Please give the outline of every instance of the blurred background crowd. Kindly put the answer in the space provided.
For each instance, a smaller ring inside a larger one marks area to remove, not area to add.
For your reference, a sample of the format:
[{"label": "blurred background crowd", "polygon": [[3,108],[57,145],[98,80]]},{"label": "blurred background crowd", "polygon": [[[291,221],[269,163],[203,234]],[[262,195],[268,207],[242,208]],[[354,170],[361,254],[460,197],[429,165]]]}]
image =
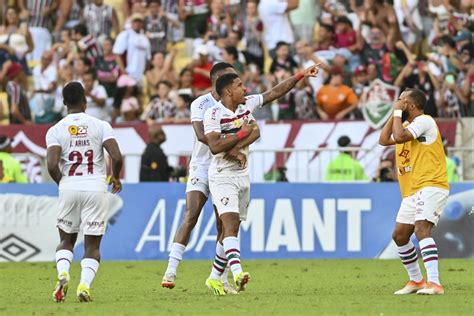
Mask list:
[{"label": "blurred background crowd", "polygon": [[370,84],[376,79],[399,88],[414,87],[422,89],[429,99],[425,112],[435,117],[461,118],[474,115],[474,76],[472,32],[474,25],[474,8],[470,0],[264,0],[257,1],[212,0],[22,0],[18,1],[0,0],[0,66],[1,94],[0,121],[4,124],[56,123],[65,114],[61,93],[63,85],[72,80],[81,81],[86,89],[89,114],[116,124],[140,122],[155,123],[189,122],[190,104],[197,96],[211,91],[209,72],[214,62],[223,61],[233,64],[243,78],[249,94],[263,92],[300,69],[321,62],[321,75],[308,81],[303,80],[287,95],[270,107],[259,109],[255,115],[259,120],[330,120],[361,119],[361,102]]}]

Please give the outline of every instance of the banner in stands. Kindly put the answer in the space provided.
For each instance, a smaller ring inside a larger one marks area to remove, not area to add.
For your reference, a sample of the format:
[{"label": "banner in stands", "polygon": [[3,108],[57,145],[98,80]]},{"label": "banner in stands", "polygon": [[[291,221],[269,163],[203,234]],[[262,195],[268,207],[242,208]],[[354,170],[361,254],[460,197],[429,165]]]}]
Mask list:
[{"label": "banner in stands", "polygon": [[[264,182],[265,174],[279,167],[285,167],[287,177],[290,182],[319,182],[323,180],[327,164],[337,153],[337,139],[345,134],[350,136],[352,146],[359,146],[365,149],[357,153],[357,158],[364,168],[366,175],[370,178],[374,178],[381,156],[389,156],[393,148],[382,147],[378,143],[380,130],[374,130],[364,121],[322,122],[285,121],[276,123],[259,122],[262,137],[250,148],[255,151],[250,157],[249,166],[252,182]],[[0,126],[0,135],[6,135],[13,138],[13,151],[21,162],[24,169],[32,183],[42,182],[46,170],[42,164],[46,154],[45,135],[49,126],[41,125],[12,125],[8,126]],[[114,131],[122,152],[125,156],[124,179],[126,183],[135,183],[139,181],[140,158],[148,141],[147,124],[136,124],[132,125],[114,125]],[[187,124],[171,124],[162,126],[168,140],[162,145],[171,166],[186,166],[193,147],[194,137],[192,126]],[[455,146],[456,120],[437,120],[442,135],[447,139],[450,146]],[[285,148],[292,148],[305,151],[297,151],[283,155],[274,152]],[[324,148],[333,148],[335,151],[311,151]]]},{"label": "banner in stands", "polygon": [[[252,186],[248,220],[241,225],[241,249],[243,259],[323,258],[397,258],[397,251],[391,241],[391,234],[401,199],[398,184],[279,184],[257,184]],[[108,228],[101,247],[103,260],[166,260],[176,230],[185,210],[184,185],[172,183],[166,184],[149,183],[125,185],[121,195],[109,195]],[[55,227],[57,208],[57,186],[47,184],[25,185],[13,184],[0,185],[0,261],[52,261],[59,238]],[[474,216],[471,211],[474,204],[474,188],[472,184],[454,184],[442,218],[434,234],[442,257],[474,257],[474,241],[471,236],[474,229]],[[210,259],[214,257],[216,233],[214,216],[209,202],[205,208],[190,239],[185,255],[185,259]],[[76,258],[81,258],[83,251],[83,237],[80,235],[75,251]]]}]

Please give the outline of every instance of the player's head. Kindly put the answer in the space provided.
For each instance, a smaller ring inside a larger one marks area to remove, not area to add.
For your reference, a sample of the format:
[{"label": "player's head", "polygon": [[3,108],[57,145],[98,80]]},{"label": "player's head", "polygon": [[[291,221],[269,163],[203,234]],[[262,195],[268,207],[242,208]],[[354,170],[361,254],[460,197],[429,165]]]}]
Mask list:
[{"label": "player's head", "polygon": [[223,62],[219,62],[219,63],[214,64],[210,71],[210,77],[213,84],[215,84],[217,79],[221,76],[225,74],[229,74],[231,73],[236,74],[236,72],[234,68],[231,64]]},{"label": "player's head", "polygon": [[68,107],[68,112],[72,111],[77,112],[84,112],[86,108],[86,101],[85,92],[83,86],[80,82],[69,82],[63,89],[63,101],[64,105]]},{"label": "player's head", "polygon": [[418,89],[414,88],[410,88],[405,90],[404,90],[400,96],[400,100],[404,100],[408,103],[407,104],[405,111],[409,114],[414,112],[415,111],[419,111],[423,112],[424,108],[425,105],[427,101],[426,96],[424,92]]},{"label": "player's head", "polygon": [[216,82],[216,91],[219,96],[223,102],[226,102],[225,105],[236,105],[245,103],[245,88],[239,76],[235,73],[228,73],[219,77]]}]

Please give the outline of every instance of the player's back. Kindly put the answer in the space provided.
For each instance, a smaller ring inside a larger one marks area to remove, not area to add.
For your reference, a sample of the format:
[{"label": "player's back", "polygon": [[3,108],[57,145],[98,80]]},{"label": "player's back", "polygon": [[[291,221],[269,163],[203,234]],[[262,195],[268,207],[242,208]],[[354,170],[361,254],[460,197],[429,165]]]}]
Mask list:
[{"label": "player's back", "polygon": [[104,155],[103,142],[114,137],[110,124],[83,113],[74,113],[68,115],[54,126],[49,129],[46,138],[47,146],[61,146],[61,163],[60,165],[62,177],[59,187],[60,190],[91,191],[106,191],[106,164]]}]

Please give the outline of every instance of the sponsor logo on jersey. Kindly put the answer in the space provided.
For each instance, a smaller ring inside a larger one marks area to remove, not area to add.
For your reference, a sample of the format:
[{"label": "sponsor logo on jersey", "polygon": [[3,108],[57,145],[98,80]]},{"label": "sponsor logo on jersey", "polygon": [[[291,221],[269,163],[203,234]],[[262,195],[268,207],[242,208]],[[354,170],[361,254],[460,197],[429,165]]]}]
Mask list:
[{"label": "sponsor logo on jersey", "polygon": [[68,127],[68,131],[70,135],[80,137],[86,136],[87,134],[87,132],[88,126],[80,126],[72,125]]}]

